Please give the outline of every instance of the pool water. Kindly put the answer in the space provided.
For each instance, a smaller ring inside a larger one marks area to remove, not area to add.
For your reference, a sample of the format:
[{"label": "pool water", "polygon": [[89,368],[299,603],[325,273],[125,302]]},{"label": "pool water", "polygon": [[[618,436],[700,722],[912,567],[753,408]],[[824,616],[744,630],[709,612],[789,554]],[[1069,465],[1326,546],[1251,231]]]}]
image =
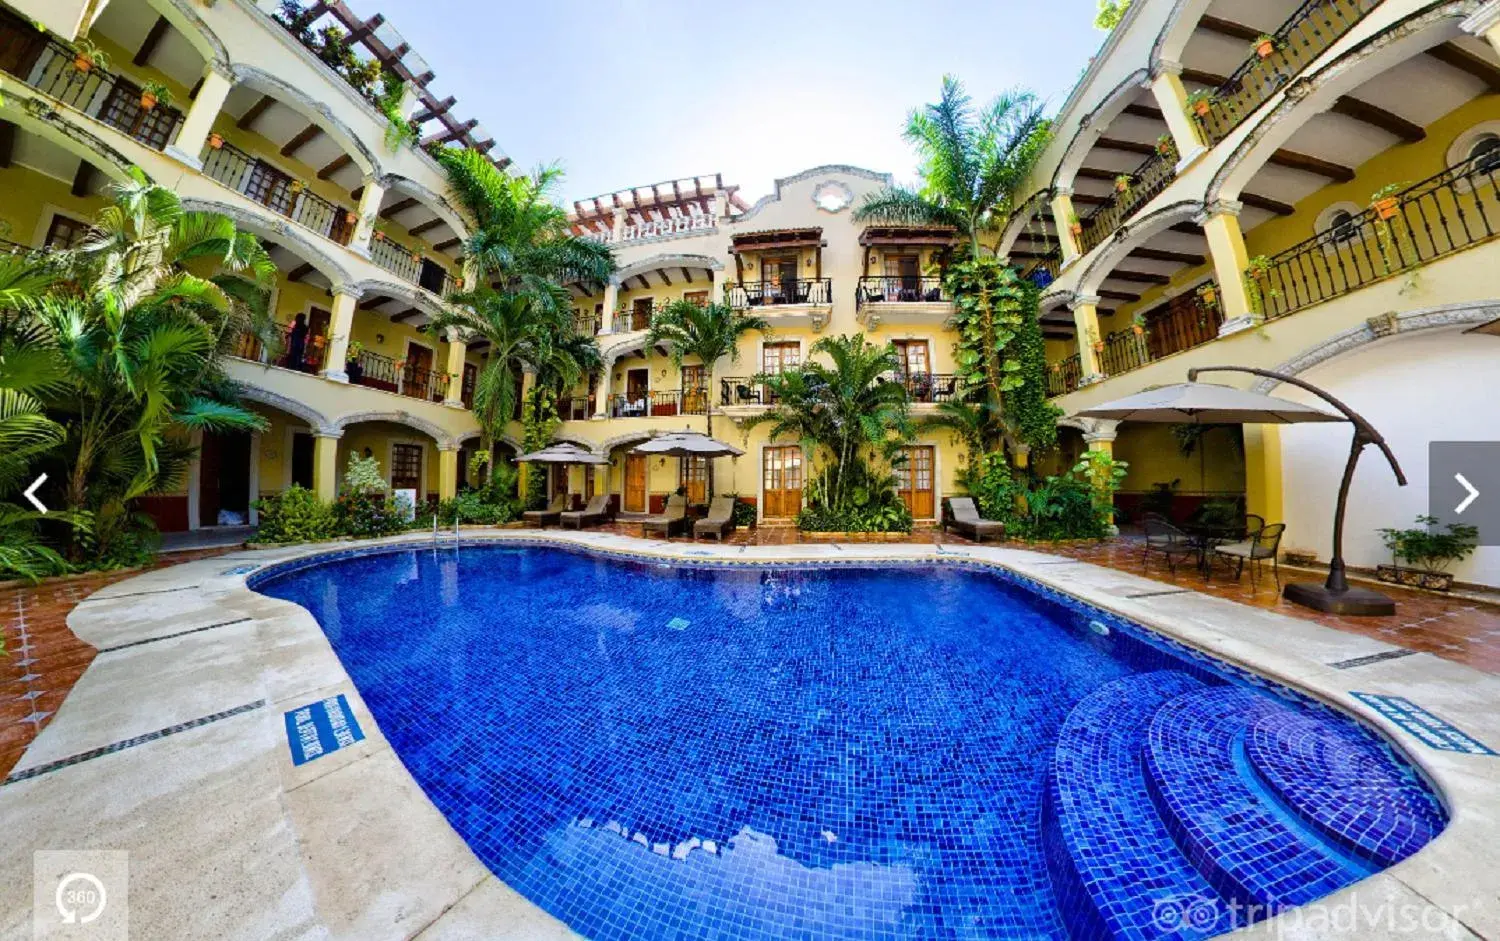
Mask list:
[{"label": "pool water", "polygon": [[696,567],[614,559],[546,547],[476,546],[366,553],[281,568],[251,580],[256,590],[303,605],[318,619],[391,745],[450,824],[499,878],[585,936],[597,938],[1201,938],[1341,888],[1414,852],[1444,826],[1443,809],[1410,768],[1376,737],[1341,715],[1214,664],[1133,625],[1006,574],[955,564],[914,567]]}]

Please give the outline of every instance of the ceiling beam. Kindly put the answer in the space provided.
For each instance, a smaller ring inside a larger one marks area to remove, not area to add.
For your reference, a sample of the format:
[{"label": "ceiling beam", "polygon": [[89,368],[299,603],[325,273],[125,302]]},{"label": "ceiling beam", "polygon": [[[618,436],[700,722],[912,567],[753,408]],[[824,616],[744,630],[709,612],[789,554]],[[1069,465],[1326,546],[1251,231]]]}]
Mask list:
[{"label": "ceiling beam", "polygon": [[1487,59],[1463,48],[1450,41],[1428,49],[1426,54],[1440,62],[1480,80],[1488,86],[1489,92],[1500,92],[1500,70]]},{"label": "ceiling beam", "polygon": [[659,269],[656,273],[661,277],[664,283],[664,286],[671,286],[673,282],[672,282],[666,269]]},{"label": "ceiling beam", "polygon": [[1227,76],[1198,69],[1184,68],[1180,74],[1182,81],[1216,88],[1225,84],[1228,80]]},{"label": "ceiling beam", "polygon": [[1128,254],[1132,257],[1155,261],[1176,263],[1195,266],[1204,264],[1206,260],[1205,255],[1142,247],[1133,250]]},{"label": "ceiling beam", "polygon": [[271,107],[276,103],[275,99],[268,95],[264,95],[247,109],[237,121],[236,125],[239,129],[246,130]]},{"label": "ceiling beam", "polygon": [[1160,109],[1148,105],[1138,104],[1131,104],[1124,108],[1122,113],[1126,115],[1160,121],[1165,119]]},{"label": "ceiling beam", "polygon": [[392,299],[383,295],[377,295],[370,300],[363,302],[358,305],[358,310],[369,311],[378,308],[389,302]]},{"label": "ceiling beam", "polygon": [[461,244],[461,240],[455,237],[433,246],[436,250],[440,252],[445,252]]},{"label": "ceiling beam", "polygon": [[1309,155],[1283,149],[1279,149],[1273,153],[1268,162],[1274,165],[1326,177],[1335,182],[1348,182],[1354,179],[1356,173],[1352,168]]},{"label": "ceiling beam", "polygon": [[1112,279],[1135,283],[1165,285],[1170,283],[1171,278],[1166,275],[1116,269],[1106,276],[1106,280]]},{"label": "ceiling beam", "polygon": [[92,164],[85,160],[80,162],[71,185],[71,194],[76,197],[84,197],[90,194],[96,171]]},{"label": "ceiling beam", "polygon": [[379,211],[379,216],[383,219],[388,219],[395,215],[419,205],[419,200],[413,197],[409,197],[392,204]]},{"label": "ceiling beam", "polygon": [[8,121],[0,120],[0,169],[7,169],[11,167],[14,154],[14,147],[16,136],[16,125]]},{"label": "ceiling beam", "polygon": [[1113,171],[1087,167],[1081,167],[1076,173],[1076,177],[1082,179],[1088,179],[1112,182],[1121,174],[1121,171]]},{"label": "ceiling beam", "polygon": [[345,154],[341,154],[318,171],[317,178],[321,180],[327,180],[332,176],[351,164],[353,160],[352,156]]},{"label": "ceiling beam", "polygon": [[323,133],[321,129],[315,125],[310,124],[289,141],[280,150],[281,155],[288,158],[292,158],[299,151],[314,139]]},{"label": "ceiling beam", "polygon": [[1266,197],[1250,193],[1242,192],[1239,196],[1239,201],[1245,206],[1271,212],[1279,216],[1290,216],[1296,211],[1292,205]]},{"label": "ceiling beam", "polygon": [[444,219],[440,217],[435,218],[408,229],[408,233],[414,237],[419,237],[426,233],[443,225],[446,224]]},{"label": "ceiling beam", "polygon": [[1203,16],[1198,21],[1197,28],[1205,31],[1214,33],[1244,42],[1250,42],[1261,36],[1263,31],[1228,20],[1212,16]]},{"label": "ceiling beam", "polygon": [[300,281],[315,270],[315,266],[309,263],[304,263],[291,271],[288,275],[288,280],[295,283]]},{"label": "ceiling beam", "polygon": [[681,267],[679,270],[687,284],[694,284],[694,279],[689,269],[685,267]]},{"label": "ceiling beam", "polygon": [[132,63],[137,66],[146,66],[170,28],[170,22],[164,17],[159,16],[146,35],[141,46],[132,59]]},{"label": "ceiling beam", "polygon": [[404,311],[397,313],[391,315],[390,320],[394,323],[399,323],[421,314],[419,310],[413,307],[409,307]]},{"label": "ceiling beam", "polygon": [[1110,197],[1075,192],[1071,198],[1072,202],[1076,205],[1093,206],[1105,205],[1111,201]]},{"label": "ceiling beam", "polygon": [[1347,96],[1342,96],[1335,101],[1330,111],[1368,124],[1410,143],[1423,140],[1426,136],[1425,129],[1418,125],[1389,111],[1364,101]]},{"label": "ceiling beam", "polygon": [[1135,154],[1150,155],[1156,152],[1155,146],[1151,144],[1106,137],[1101,137],[1095,142],[1095,146],[1102,149],[1121,151]]},{"label": "ceiling beam", "polygon": [[1095,292],[1101,299],[1109,299],[1129,302],[1138,301],[1142,295],[1139,294],[1116,290],[1101,289]]},{"label": "ceiling beam", "polygon": [[1170,231],[1181,234],[1196,236],[1203,236],[1203,230],[1200,225],[1190,222],[1183,222],[1172,225]]}]

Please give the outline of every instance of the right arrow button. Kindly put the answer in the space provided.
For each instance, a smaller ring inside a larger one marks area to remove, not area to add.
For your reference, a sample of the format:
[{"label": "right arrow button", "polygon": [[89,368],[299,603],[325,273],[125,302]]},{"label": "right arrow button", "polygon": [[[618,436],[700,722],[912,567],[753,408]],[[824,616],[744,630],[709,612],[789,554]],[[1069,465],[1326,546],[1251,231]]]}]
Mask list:
[{"label": "right arrow button", "polygon": [[1462,473],[1455,473],[1454,478],[1468,493],[1454,509],[1455,514],[1461,515],[1480,497],[1480,492],[1466,479]]}]

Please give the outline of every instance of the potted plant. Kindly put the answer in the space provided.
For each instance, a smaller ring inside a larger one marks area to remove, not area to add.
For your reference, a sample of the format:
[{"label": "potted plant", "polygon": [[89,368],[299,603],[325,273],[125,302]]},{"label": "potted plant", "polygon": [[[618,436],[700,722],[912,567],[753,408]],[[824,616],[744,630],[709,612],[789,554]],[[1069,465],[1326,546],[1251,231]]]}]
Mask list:
[{"label": "potted plant", "polygon": [[1075,238],[1081,236],[1082,230],[1082,223],[1076,213],[1070,213],[1068,219],[1068,229]]},{"label": "potted plant", "polygon": [[1143,336],[1146,331],[1146,319],[1143,313],[1136,313],[1132,318],[1131,327],[1134,334],[1138,336]]},{"label": "potted plant", "polygon": [[1472,554],[1478,543],[1478,529],[1473,525],[1450,523],[1440,529],[1438,520],[1432,516],[1420,515],[1416,517],[1417,526],[1409,529],[1385,528],[1378,530],[1386,547],[1392,554],[1395,565],[1377,565],[1377,578],[1386,582],[1438,591],[1451,590],[1453,577],[1447,568]]},{"label": "potted plant", "polygon": [[1175,143],[1170,134],[1161,134],[1156,141],[1156,150],[1159,156],[1167,157],[1171,156],[1175,150]]},{"label": "potted plant", "polygon": [[354,340],[349,343],[346,355],[346,362],[345,366],[347,377],[351,383],[356,383],[362,378],[363,368],[360,357],[364,349],[363,345],[359,340]]},{"label": "potted plant", "polygon": [[1130,192],[1132,185],[1132,177],[1127,174],[1121,174],[1116,176],[1114,183],[1114,187],[1117,193],[1121,195],[1126,195]]},{"label": "potted plant", "polygon": [[1188,94],[1186,101],[1189,113],[1201,119],[1208,116],[1215,96],[1211,90],[1201,89]]},{"label": "potted plant", "polygon": [[1399,211],[1399,202],[1397,195],[1407,188],[1407,183],[1394,183],[1384,186],[1371,195],[1371,207],[1376,213],[1378,218],[1383,221],[1387,221],[1395,217]]},{"label": "potted plant", "polygon": [[218,150],[223,148],[225,141],[222,135],[217,132],[212,132],[208,138],[208,144],[211,149]]},{"label": "potted plant", "polygon": [[1262,33],[1253,40],[1252,49],[1259,58],[1264,59],[1268,58],[1281,46],[1281,42],[1274,36]]},{"label": "potted plant", "polygon": [[92,71],[96,67],[107,70],[109,62],[108,55],[90,41],[84,38],[79,38],[74,46],[74,54],[73,65],[78,72],[86,74]]},{"label": "potted plant", "polygon": [[158,104],[170,106],[172,102],[172,94],[170,90],[164,83],[153,81],[145,83],[142,87],[140,95],[140,107],[146,111],[153,111]]},{"label": "potted plant", "polygon": [[1096,353],[1102,352],[1105,345],[1097,329],[1093,327],[1090,327],[1087,334],[1092,348]]},{"label": "potted plant", "polygon": [[292,179],[289,185],[289,189],[292,194],[295,195],[299,194],[305,190],[306,185],[301,179]]},{"label": "potted plant", "polygon": [[1197,295],[1200,301],[1206,306],[1211,308],[1216,306],[1217,300],[1217,285],[1213,282],[1208,282],[1199,287],[1197,291]]}]

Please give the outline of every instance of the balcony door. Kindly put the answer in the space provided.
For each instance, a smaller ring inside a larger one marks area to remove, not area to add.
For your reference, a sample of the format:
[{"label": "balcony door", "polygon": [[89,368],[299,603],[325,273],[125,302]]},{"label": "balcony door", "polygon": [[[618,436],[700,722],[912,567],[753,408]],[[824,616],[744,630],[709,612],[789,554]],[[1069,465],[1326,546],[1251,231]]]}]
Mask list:
[{"label": "balcony door", "polygon": [[763,516],[768,519],[782,519],[794,517],[801,510],[803,482],[802,451],[800,445],[766,447],[763,453]]},{"label": "balcony door", "polygon": [[924,375],[930,373],[930,349],[928,340],[896,340],[892,342],[899,358],[899,367],[904,375],[909,376]]},{"label": "balcony door", "polygon": [[767,303],[792,303],[796,301],[796,282],[798,271],[798,261],[796,256],[781,256],[762,259],[761,274],[763,294]]},{"label": "balcony door", "polygon": [[896,299],[903,301],[913,301],[920,300],[920,261],[917,255],[888,255],[885,260],[885,273],[889,288],[896,292]]},{"label": "balcony door", "polygon": [[649,330],[654,308],[654,298],[637,298],[633,303],[631,327],[629,328],[633,331]]},{"label": "balcony door", "polygon": [[323,365],[326,353],[327,335],[332,316],[328,310],[310,306],[307,318],[308,331],[301,364],[293,363],[287,364],[292,368],[307,372],[317,372]]},{"label": "balcony door", "polygon": [[244,194],[281,215],[290,216],[296,195],[291,190],[292,178],[262,161],[257,160],[252,164],[248,178],[244,184]]},{"label": "balcony door", "polygon": [[707,374],[706,367],[702,365],[685,365],[682,370],[682,410],[684,414],[702,414],[706,412],[707,398]]},{"label": "balcony door", "polygon": [[932,446],[917,446],[904,449],[904,461],[898,461],[895,469],[898,493],[915,520],[934,519],[936,506],[934,480],[935,452]]},{"label": "balcony door", "polygon": [[417,492],[418,501],[422,499],[421,488],[423,450],[422,445],[398,443],[392,444],[390,476],[392,490],[410,489]]},{"label": "balcony door", "polygon": [[441,396],[435,393],[432,380],[433,349],[409,341],[407,351],[405,368],[403,372],[403,382],[402,393],[408,396],[421,399],[441,400]]},{"label": "balcony door", "polygon": [[707,487],[707,479],[708,459],[704,457],[688,457],[680,460],[680,484],[684,487],[688,501],[691,505],[700,505],[708,502]]},{"label": "balcony door", "polygon": [[647,456],[633,453],[626,455],[624,489],[622,496],[623,511],[633,513],[644,513],[646,508]]}]

